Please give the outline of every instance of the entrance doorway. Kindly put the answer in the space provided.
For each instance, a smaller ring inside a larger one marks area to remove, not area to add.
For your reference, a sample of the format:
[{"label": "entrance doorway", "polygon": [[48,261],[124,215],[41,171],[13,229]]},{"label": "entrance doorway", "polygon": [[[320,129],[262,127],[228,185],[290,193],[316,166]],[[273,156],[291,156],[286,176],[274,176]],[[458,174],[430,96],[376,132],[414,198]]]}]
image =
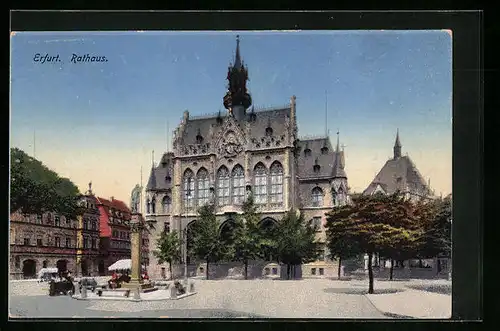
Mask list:
[{"label": "entrance doorway", "polygon": [[36,261],[34,260],[28,259],[23,262],[23,278],[26,279],[35,278],[36,276]]},{"label": "entrance doorway", "polygon": [[88,261],[84,259],[84,260],[81,261],[81,264],[82,276],[89,276],[88,271],[89,273],[88,266]]},{"label": "entrance doorway", "polygon": [[98,272],[100,276],[104,276],[105,274],[105,266],[104,261],[100,260],[102,261],[99,261],[98,268]]},{"label": "entrance doorway", "polygon": [[57,268],[59,273],[63,273],[67,271],[67,260],[59,260],[56,262],[56,266]]}]

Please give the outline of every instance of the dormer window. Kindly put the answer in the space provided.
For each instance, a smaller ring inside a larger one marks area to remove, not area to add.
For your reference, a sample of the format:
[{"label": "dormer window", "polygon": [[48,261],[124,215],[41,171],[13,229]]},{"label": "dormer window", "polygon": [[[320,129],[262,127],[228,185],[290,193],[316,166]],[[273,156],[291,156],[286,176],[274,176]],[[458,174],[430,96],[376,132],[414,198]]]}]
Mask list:
[{"label": "dormer window", "polygon": [[304,154],[306,157],[311,156],[311,149],[307,148],[304,150]]},{"label": "dormer window", "polygon": [[196,140],[197,144],[202,144],[203,142],[203,136],[201,134],[200,129],[198,129],[197,136],[196,135]]},{"label": "dormer window", "polygon": [[327,154],[329,150],[327,146],[323,146],[321,149],[321,154],[325,155],[326,154]]},{"label": "dormer window", "polygon": [[266,136],[272,136],[273,133],[273,129],[271,127],[267,127],[265,131]]},{"label": "dormer window", "polygon": [[315,161],[315,165],[314,163],[313,169],[314,173],[319,173],[321,168],[320,164],[319,166],[319,161],[316,157]]}]

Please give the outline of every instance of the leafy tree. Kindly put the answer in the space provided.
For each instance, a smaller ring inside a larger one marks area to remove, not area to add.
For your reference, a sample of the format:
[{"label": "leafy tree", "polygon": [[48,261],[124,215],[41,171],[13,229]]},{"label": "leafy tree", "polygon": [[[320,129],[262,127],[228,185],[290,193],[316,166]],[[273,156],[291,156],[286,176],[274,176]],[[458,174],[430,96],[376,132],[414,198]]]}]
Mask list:
[{"label": "leafy tree", "polygon": [[[347,259],[355,257],[362,253],[356,241],[352,238],[350,238],[342,233],[335,232],[336,228],[328,226],[332,223],[327,222],[326,226],[327,242],[327,246],[329,250],[331,258],[338,261],[338,270],[337,272],[339,280],[341,276],[341,269],[342,259]],[[342,213],[344,208],[349,208],[349,206],[334,207],[337,212]]]},{"label": "leafy tree", "polygon": [[157,250],[153,252],[154,256],[157,258],[159,263],[161,264],[167,261],[169,264],[171,279],[173,279],[173,274],[172,263],[177,262],[181,260],[181,249],[180,251],[181,244],[181,240],[178,231],[174,231],[170,232],[162,232],[162,233],[156,244]]},{"label": "leafy tree", "polygon": [[199,219],[193,224],[192,233],[192,241],[190,246],[191,254],[196,257],[206,262],[206,279],[209,280],[209,262],[216,262],[232,253],[231,248],[226,245],[220,240],[219,225],[216,218],[215,211],[215,206],[212,204],[207,204],[199,209]]},{"label": "leafy tree", "polygon": [[276,230],[276,234],[274,246],[279,261],[287,265],[287,279],[291,279],[291,271],[293,266],[313,261],[319,256],[319,244],[316,240],[316,231],[310,224],[306,224],[302,214],[298,214],[293,210],[288,212],[279,223]]},{"label": "leafy tree", "polygon": [[449,255],[451,251],[451,234],[452,204],[451,197],[446,197],[448,198],[423,201],[417,204],[417,214],[420,226],[421,226],[423,233],[420,239],[418,254],[420,258],[432,258],[441,254]]},{"label": "leafy tree", "polygon": [[372,257],[375,252],[386,252],[409,249],[421,235],[417,226],[413,225],[415,221],[414,209],[411,202],[405,199],[398,193],[391,195],[376,194],[372,196],[358,195],[352,197],[352,203],[342,208],[332,210],[327,215],[327,223],[329,238],[342,238],[342,240],[353,240],[360,249],[368,254],[369,294],[373,294],[373,278]]},{"label": "leafy tree", "polygon": [[251,194],[243,204],[243,214],[237,217],[234,230],[233,243],[233,251],[235,259],[244,263],[244,276],[247,280],[248,272],[248,261],[254,259],[261,257],[264,248],[272,245],[272,241],[264,236],[259,226],[259,216],[257,213],[257,207],[254,202],[253,196]]},{"label": "leafy tree", "polygon": [[71,218],[74,218],[81,212],[78,207],[79,193],[78,188],[69,179],[60,177],[56,173],[45,166],[39,161],[31,157],[21,150],[17,148],[11,148],[11,171],[10,204],[11,212],[21,212],[25,214],[41,214],[48,211],[59,213]]}]

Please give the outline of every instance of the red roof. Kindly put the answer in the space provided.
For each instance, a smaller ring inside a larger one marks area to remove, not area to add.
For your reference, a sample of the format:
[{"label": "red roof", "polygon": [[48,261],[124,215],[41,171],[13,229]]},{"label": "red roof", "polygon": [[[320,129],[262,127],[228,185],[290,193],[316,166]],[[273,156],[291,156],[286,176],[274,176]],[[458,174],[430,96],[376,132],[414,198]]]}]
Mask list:
[{"label": "red roof", "polygon": [[115,199],[110,200],[100,197],[96,197],[100,214],[100,237],[111,237],[111,228],[109,224],[110,209],[114,209],[115,211],[119,211],[123,213],[124,219],[129,220],[131,216],[131,211],[128,207],[123,201]]}]

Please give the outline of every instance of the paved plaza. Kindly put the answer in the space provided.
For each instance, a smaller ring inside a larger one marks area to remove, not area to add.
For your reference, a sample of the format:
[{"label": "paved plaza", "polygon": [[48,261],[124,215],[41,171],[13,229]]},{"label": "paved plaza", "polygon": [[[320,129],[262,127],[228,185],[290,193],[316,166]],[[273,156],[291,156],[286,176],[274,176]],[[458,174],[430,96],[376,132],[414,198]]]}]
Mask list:
[{"label": "paved plaza", "polygon": [[11,317],[40,317],[93,318],[113,317],[134,318],[160,317],[167,318],[359,318],[368,319],[391,318],[449,318],[451,314],[451,282],[432,280],[380,281],[375,281],[375,294],[367,296],[367,281],[341,281],[325,279],[304,279],[291,281],[277,280],[195,280],[197,294],[178,300],[130,302],[126,301],[91,301],[77,300],[67,296],[48,297],[48,284],[40,284],[32,281],[10,282],[10,300],[9,307]]}]

